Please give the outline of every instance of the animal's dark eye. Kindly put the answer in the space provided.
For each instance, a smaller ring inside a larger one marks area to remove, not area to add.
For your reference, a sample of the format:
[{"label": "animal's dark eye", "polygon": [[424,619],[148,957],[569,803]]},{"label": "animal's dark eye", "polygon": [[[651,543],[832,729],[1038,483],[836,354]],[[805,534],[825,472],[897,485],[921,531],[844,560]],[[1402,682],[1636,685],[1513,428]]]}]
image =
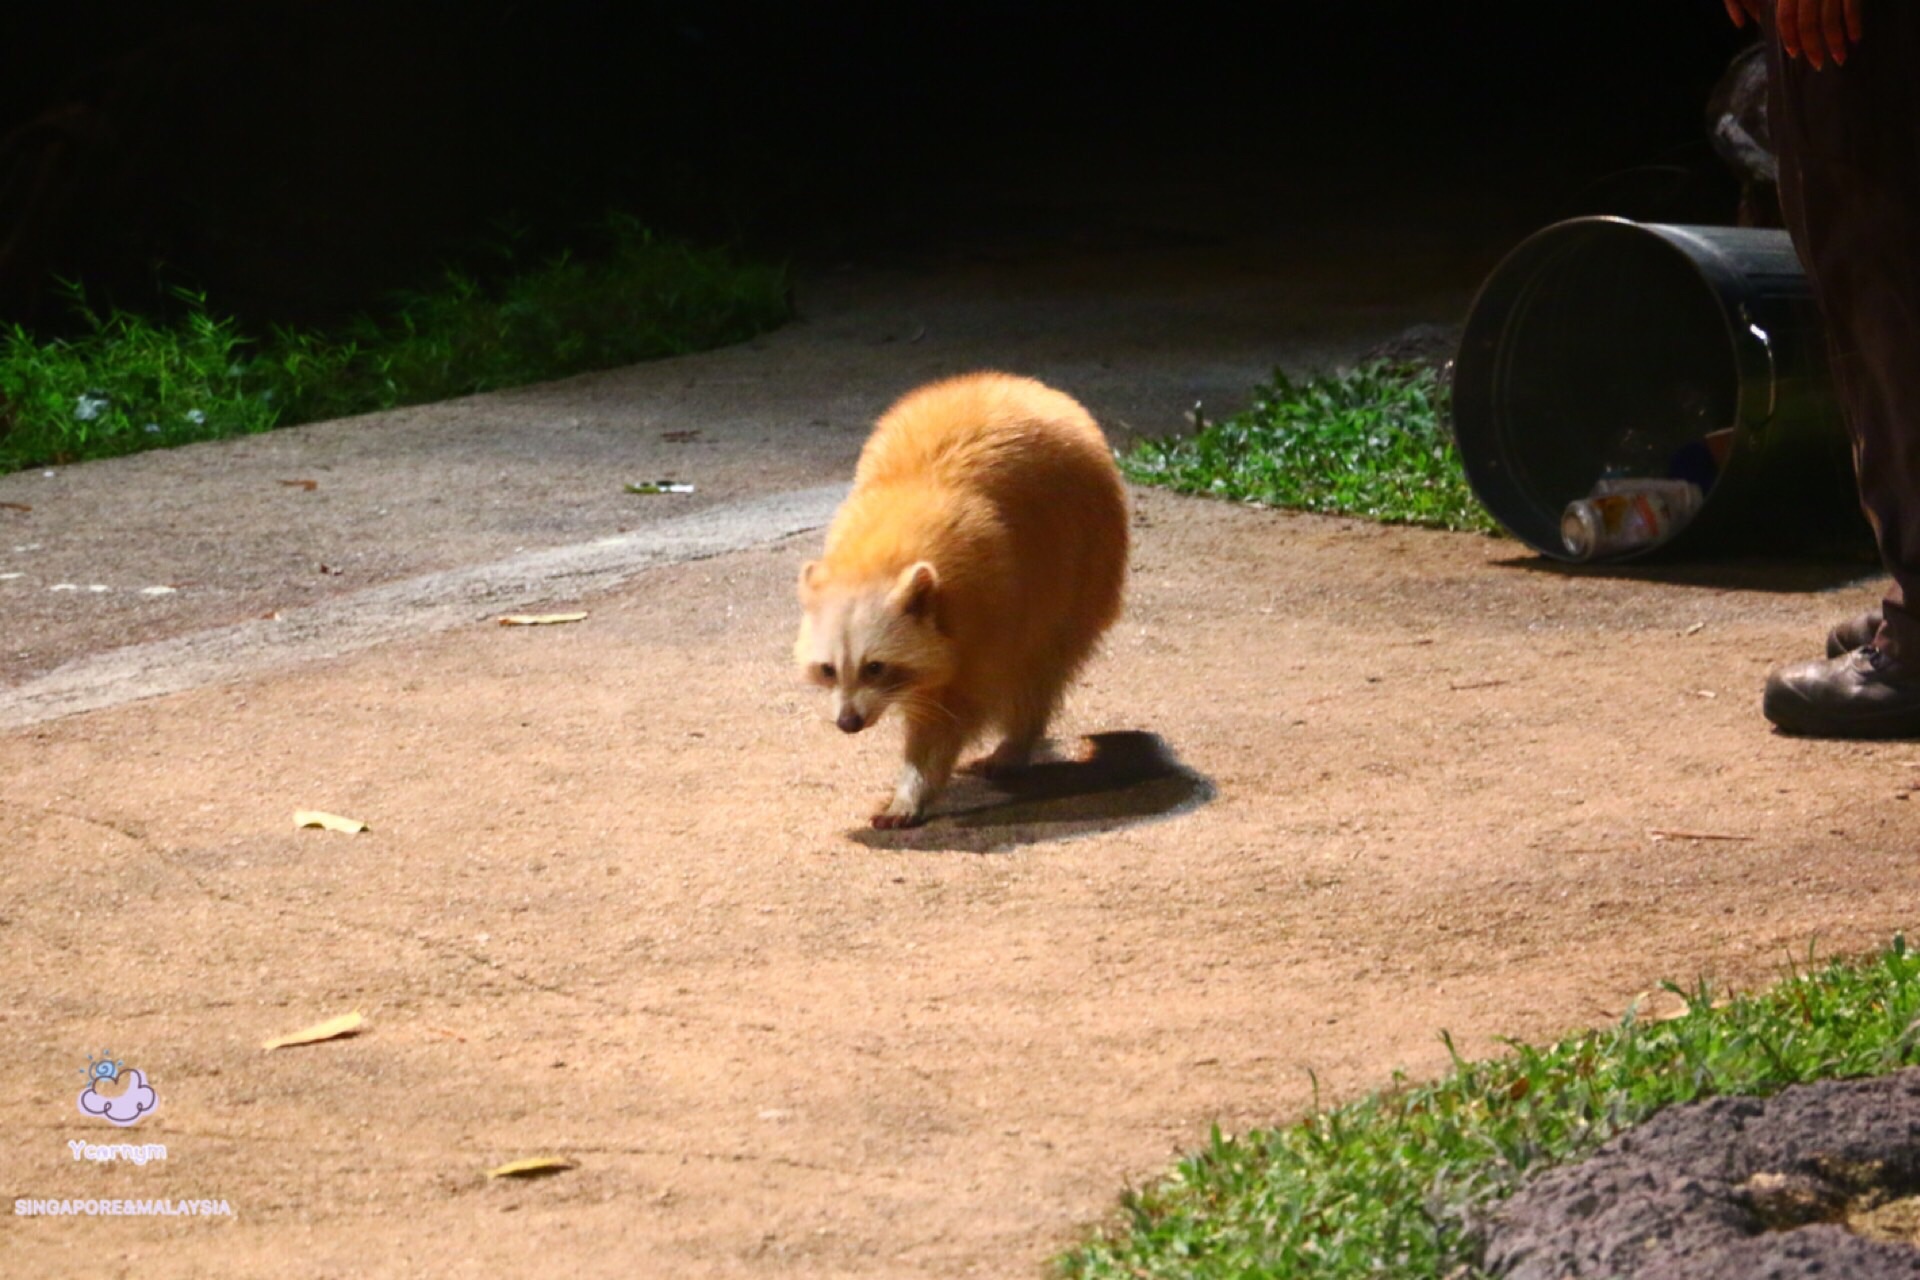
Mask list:
[{"label": "animal's dark eye", "polygon": [[836,679],[836,669],[833,664],[827,663],[822,663],[818,668],[820,676],[825,680],[830,682]]},{"label": "animal's dark eye", "polygon": [[879,661],[867,661],[861,669],[862,678],[869,680],[876,680],[885,674],[887,668],[885,664]]}]

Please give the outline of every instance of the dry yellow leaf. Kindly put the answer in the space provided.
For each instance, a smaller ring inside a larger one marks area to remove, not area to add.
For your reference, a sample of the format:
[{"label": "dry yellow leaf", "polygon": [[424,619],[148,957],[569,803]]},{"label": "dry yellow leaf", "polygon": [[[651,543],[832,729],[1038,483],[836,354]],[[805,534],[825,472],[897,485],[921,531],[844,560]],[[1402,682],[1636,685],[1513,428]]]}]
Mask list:
[{"label": "dry yellow leaf", "polygon": [[551,1175],[575,1167],[575,1163],[563,1157],[535,1157],[507,1163],[487,1171],[486,1177],[490,1179],[506,1177],[535,1177]]},{"label": "dry yellow leaf", "polygon": [[262,1048],[268,1050],[301,1045],[356,1035],[364,1023],[364,1017],[358,1010],[295,1032],[265,1041]]},{"label": "dry yellow leaf", "polygon": [[294,821],[297,828],[322,828],[333,831],[355,834],[368,830],[367,824],[357,820],[321,811],[295,811]]},{"label": "dry yellow leaf", "polygon": [[531,626],[552,625],[582,621],[589,616],[585,611],[535,615],[527,614],[505,615],[498,619],[500,626]]}]

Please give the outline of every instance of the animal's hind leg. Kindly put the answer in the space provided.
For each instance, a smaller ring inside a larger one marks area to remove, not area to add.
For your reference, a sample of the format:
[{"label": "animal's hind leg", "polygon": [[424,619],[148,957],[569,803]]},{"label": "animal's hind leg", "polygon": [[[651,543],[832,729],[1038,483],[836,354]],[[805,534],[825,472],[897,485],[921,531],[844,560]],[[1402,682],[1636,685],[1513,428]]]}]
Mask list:
[{"label": "animal's hind leg", "polygon": [[1015,774],[1030,765],[1034,751],[1044,737],[1071,670],[1055,668],[1046,672],[1004,713],[1001,723],[1003,738],[989,754],[967,764],[963,771],[991,778]]},{"label": "animal's hind leg", "polygon": [[991,778],[1012,775],[1026,768],[1030,763],[1034,750],[1044,735],[1044,723],[1037,728],[1021,728],[1010,731],[991,752],[968,763],[962,768],[962,772]]}]

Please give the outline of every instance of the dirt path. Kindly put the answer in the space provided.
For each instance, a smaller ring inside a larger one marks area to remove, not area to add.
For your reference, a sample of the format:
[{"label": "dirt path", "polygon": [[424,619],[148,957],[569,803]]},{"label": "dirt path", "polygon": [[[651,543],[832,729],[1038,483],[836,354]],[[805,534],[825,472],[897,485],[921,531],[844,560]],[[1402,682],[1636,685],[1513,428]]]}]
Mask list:
[{"label": "dirt path", "polygon": [[[1505,542],[1270,513],[1142,493],[1131,609],[1071,707],[1065,733],[1152,733],[1195,774],[950,819],[886,842],[857,826],[892,770],[890,739],[843,740],[786,669],[791,577],[813,537],[646,573],[565,629],[468,628],[258,679],[55,721],[0,736],[0,1133],[0,1184],[13,1197],[224,1197],[231,1221],[0,1218],[7,1275],[479,1275],[880,1276],[1030,1275],[1217,1122],[1229,1131],[1293,1116],[1309,1103],[1308,1071],[1336,1098],[1443,1066],[1442,1027],[1472,1053],[1605,1020],[1663,976],[1761,980],[1807,949],[1867,948],[1912,921],[1920,870],[1906,818],[1920,747],[1807,743],[1767,733],[1756,702],[1766,664],[1811,651],[1826,624],[1874,595],[1814,566],[1722,570],[1671,583],[1546,572]],[[124,1133],[77,1115],[78,1068],[107,1047],[154,1081],[159,1111]],[[357,1039],[267,1055],[262,1039],[358,1007],[371,1024]],[[141,1166],[74,1161],[71,1139],[164,1142],[168,1159]],[[485,1167],[546,1152],[572,1156],[579,1168],[536,1184],[483,1183]],[[310,806],[365,818],[359,837],[291,829],[291,811]]]}]

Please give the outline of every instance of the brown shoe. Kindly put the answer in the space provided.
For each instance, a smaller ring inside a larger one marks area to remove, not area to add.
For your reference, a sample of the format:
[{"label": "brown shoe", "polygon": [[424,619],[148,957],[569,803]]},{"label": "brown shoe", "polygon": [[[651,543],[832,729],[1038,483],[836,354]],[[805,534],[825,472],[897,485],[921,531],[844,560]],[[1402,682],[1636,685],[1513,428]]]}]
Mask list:
[{"label": "brown shoe", "polygon": [[1828,658],[1836,658],[1870,644],[1876,636],[1883,619],[1882,609],[1876,608],[1834,626],[1828,633],[1826,649]]},{"label": "brown shoe", "polygon": [[1869,644],[1832,659],[1791,664],[1775,669],[1766,680],[1762,712],[1782,732],[1826,738],[1920,738],[1920,672]]}]

